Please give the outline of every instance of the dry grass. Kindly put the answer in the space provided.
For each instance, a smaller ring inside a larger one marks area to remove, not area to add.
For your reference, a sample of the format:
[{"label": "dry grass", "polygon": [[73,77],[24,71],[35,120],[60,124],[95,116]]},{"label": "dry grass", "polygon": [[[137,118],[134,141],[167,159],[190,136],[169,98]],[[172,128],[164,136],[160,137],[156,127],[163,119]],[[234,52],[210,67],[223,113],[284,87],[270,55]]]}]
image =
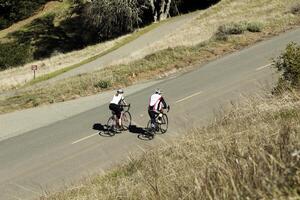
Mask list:
[{"label": "dry grass", "polygon": [[[0,113],[5,113],[23,109],[75,99],[83,96],[87,96],[97,94],[102,91],[120,87],[125,87],[133,84],[139,81],[147,80],[155,78],[161,78],[168,75],[184,71],[191,70],[195,67],[217,58],[225,54],[236,51],[256,42],[269,37],[276,32],[274,28],[269,31],[254,33],[248,32],[242,35],[237,35],[229,37],[229,39],[225,41],[212,40],[190,47],[177,47],[159,51],[144,58],[127,64],[123,64],[115,65],[93,73],[81,75],[63,80],[49,85],[45,88],[40,88],[23,91],[21,91],[12,97],[0,100]],[[107,85],[104,87],[98,87],[102,85]],[[100,81],[106,84],[99,84]]]},{"label": "dry grass", "polygon": [[[45,88],[32,89],[27,91],[20,91],[15,96],[5,99],[0,100],[0,113],[5,113],[17,110],[48,104],[65,101],[85,96],[96,94],[104,90],[121,87],[125,87],[133,84],[139,81],[153,79],[153,77],[160,78],[181,71],[191,70],[195,64],[205,63],[210,60],[212,60],[226,53],[232,52],[247,45],[258,38],[255,34],[249,33],[247,35],[239,36],[226,41],[212,41],[200,44],[193,47],[183,47],[171,48],[155,53],[137,61],[126,64],[115,65],[93,73],[81,75],[63,80],[49,85]],[[107,87],[99,87],[99,82],[104,82]],[[248,40],[252,37],[253,40]]]},{"label": "dry grass", "polygon": [[[280,25],[271,22],[268,26],[264,26],[263,32],[255,33],[247,32],[241,35],[230,36],[229,40],[225,41],[216,41],[212,39],[194,46],[182,46],[174,48],[169,48],[159,51],[144,58],[127,64],[123,64],[115,65],[100,71],[71,78],[55,83],[55,85],[48,85],[47,88],[34,89],[24,92],[20,92],[11,98],[0,100],[0,113],[4,113],[26,108],[74,99],[82,96],[86,96],[98,93],[100,91],[114,88],[122,86],[127,86],[136,83],[137,81],[149,79],[156,77],[156,74],[164,74],[165,76],[179,71],[192,69],[196,65],[202,64],[228,53],[233,52],[254,43],[277,34],[297,25],[300,24],[300,18],[295,19],[291,18],[291,20]],[[229,1],[224,0],[221,4],[211,8],[216,13],[216,9],[224,8],[225,5],[231,5],[235,0]],[[96,87],[100,81],[104,81],[107,87],[103,88]],[[282,9],[282,15],[291,17],[292,15],[287,13]],[[208,13],[204,16],[209,16],[212,14]],[[290,6],[287,3],[286,7]]]},{"label": "dry grass", "polygon": [[96,199],[228,199],[300,199],[300,120],[300,98],[291,94],[287,94],[280,97],[244,99],[242,104],[236,105],[228,112],[221,114],[216,121],[207,127],[190,130],[185,137],[167,145],[160,146],[138,158],[133,158],[126,164],[113,170],[106,175],[94,177],[87,181],[82,182],[79,187],[61,192],[41,199],[47,200]]},{"label": "dry grass", "polygon": [[[200,11],[197,17],[189,23],[185,25],[178,31],[167,36],[159,41],[152,44],[145,48],[132,53],[129,57],[112,63],[113,64],[128,63],[160,50],[168,48],[172,48],[178,46],[195,45],[208,40],[212,37],[220,25],[233,22],[246,21],[250,22],[251,21],[258,22],[270,29],[276,29],[286,27],[299,21],[299,17],[288,12],[292,6],[296,4],[297,0],[289,0],[285,1],[279,0],[255,0],[251,1],[247,0],[222,0],[220,3],[204,11]],[[14,69],[0,72],[0,90],[7,90],[22,85],[32,79],[32,73],[30,69],[31,64],[41,65],[38,76],[47,74],[81,62],[102,52],[112,47],[123,39],[121,38],[102,44],[97,45],[78,51],[66,54],[61,54],[48,59],[33,63]]]},{"label": "dry grass", "polygon": [[253,21],[257,21],[266,25],[267,26],[271,25],[274,26],[280,25],[284,21],[286,22],[295,20],[298,16],[288,15],[283,15],[290,7],[290,6],[295,4],[298,0],[285,0],[287,1],[277,0],[222,0],[220,3],[214,6],[207,10],[201,12],[198,17],[194,20],[187,24],[177,33],[172,34],[169,38],[163,41],[160,48],[170,47],[170,45],[194,45],[206,40],[212,37],[217,30],[219,26],[227,23],[244,21],[248,22]]},{"label": "dry grass", "polygon": [[129,62],[137,58],[140,58],[161,49],[170,48],[178,46],[188,46],[195,45],[208,40],[215,34],[219,26],[230,23],[243,21],[250,22],[257,22],[262,24],[266,27],[275,29],[282,28],[299,21],[299,17],[296,15],[289,14],[290,7],[295,4],[298,0],[289,0],[285,1],[279,0],[222,0],[220,3],[206,10],[199,12],[199,16],[185,25],[178,31],[151,45],[144,49],[141,49],[129,58],[125,58],[123,62]]},{"label": "dry grass", "polygon": [[[85,64],[111,52],[135,39],[141,35],[157,27],[160,24],[154,24],[147,27],[138,30],[133,33],[123,36],[113,40],[108,41],[94,45],[89,46],[82,50],[75,51],[68,53],[60,53],[47,59],[32,62],[20,67],[10,69],[0,72],[0,91],[5,91],[17,88],[24,85],[30,85],[34,83],[49,79],[79,66]],[[33,73],[31,69],[31,65],[38,65],[38,70],[36,75],[38,80],[33,80]]]}]

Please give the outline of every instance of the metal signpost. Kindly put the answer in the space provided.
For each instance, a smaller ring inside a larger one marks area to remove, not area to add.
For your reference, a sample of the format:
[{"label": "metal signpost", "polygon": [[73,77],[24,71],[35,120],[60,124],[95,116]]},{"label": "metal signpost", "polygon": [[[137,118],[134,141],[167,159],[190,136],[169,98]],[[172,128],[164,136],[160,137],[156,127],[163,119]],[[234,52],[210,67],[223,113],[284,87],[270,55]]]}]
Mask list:
[{"label": "metal signpost", "polygon": [[32,65],[31,68],[33,70],[34,74],[34,80],[36,76],[37,65]]}]

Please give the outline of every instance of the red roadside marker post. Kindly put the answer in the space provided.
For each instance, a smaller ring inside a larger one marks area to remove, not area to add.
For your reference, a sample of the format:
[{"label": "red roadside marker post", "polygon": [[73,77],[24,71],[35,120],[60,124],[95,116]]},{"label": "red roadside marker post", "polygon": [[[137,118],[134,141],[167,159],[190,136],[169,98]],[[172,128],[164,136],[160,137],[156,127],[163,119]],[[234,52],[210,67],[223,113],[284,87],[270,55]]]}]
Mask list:
[{"label": "red roadside marker post", "polygon": [[36,76],[37,65],[32,65],[31,68],[34,74],[34,80]]}]

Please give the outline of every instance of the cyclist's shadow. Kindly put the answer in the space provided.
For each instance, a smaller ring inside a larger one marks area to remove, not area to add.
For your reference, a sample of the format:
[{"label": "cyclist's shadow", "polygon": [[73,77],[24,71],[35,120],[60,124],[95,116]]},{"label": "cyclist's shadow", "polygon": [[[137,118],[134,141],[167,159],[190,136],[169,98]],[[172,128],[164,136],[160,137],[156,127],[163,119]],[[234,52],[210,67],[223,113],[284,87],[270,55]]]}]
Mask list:
[{"label": "cyclist's shadow", "polygon": [[108,125],[103,125],[100,123],[96,123],[93,125],[93,129],[99,131],[99,133],[97,133],[101,136],[106,137],[111,137],[115,135],[115,134],[112,133],[107,126]]},{"label": "cyclist's shadow", "polygon": [[148,132],[146,128],[139,127],[135,125],[131,125],[128,130],[131,133],[138,134],[138,136],[137,137],[142,140],[151,140],[153,139],[153,135],[149,134],[149,130]]},{"label": "cyclist's shadow", "polygon": [[[142,140],[151,140],[153,139],[153,135],[149,134],[149,133],[146,128],[135,126],[137,125],[130,125],[128,129],[129,132],[138,135],[137,137]],[[93,125],[93,129],[99,131],[99,133],[98,134],[103,137],[111,137],[115,135],[116,133],[117,132],[111,131],[110,127],[107,127],[107,125],[103,125],[100,123],[96,123]]]}]

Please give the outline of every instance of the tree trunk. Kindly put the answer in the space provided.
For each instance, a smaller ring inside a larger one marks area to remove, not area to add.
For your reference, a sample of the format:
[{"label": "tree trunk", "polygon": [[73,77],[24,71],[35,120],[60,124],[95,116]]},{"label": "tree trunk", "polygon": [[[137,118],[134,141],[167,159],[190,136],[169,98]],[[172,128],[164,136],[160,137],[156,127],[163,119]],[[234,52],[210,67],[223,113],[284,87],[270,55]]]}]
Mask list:
[{"label": "tree trunk", "polygon": [[167,19],[168,16],[169,18],[169,15],[171,3],[172,0],[150,0],[150,4],[152,8],[154,22],[159,21]]}]

